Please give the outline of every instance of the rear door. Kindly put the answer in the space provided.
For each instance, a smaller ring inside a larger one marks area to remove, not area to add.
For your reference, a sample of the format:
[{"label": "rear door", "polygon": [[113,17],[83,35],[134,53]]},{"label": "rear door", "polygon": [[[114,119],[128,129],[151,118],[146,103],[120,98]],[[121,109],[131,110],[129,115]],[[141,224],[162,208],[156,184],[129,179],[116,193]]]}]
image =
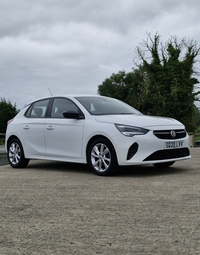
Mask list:
[{"label": "rear door", "polygon": [[45,119],[47,108],[49,103],[49,99],[45,99],[36,102],[31,105],[25,114],[25,115],[22,122],[21,123],[21,132],[24,150],[26,155],[26,157],[32,157],[36,156],[36,157],[45,155],[45,142],[44,131]]}]

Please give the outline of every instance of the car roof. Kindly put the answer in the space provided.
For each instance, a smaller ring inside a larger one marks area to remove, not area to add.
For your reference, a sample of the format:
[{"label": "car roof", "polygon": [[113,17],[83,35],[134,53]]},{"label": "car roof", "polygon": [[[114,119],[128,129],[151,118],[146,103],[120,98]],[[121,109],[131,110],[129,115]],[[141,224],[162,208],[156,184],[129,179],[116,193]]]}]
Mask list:
[{"label": "car roof", "polygon": [[44,97],[38,98],[29,102],[27,104],[26,103],[24,107],[25,107],[37,101],[38,101],[51,98],[62,97],[70,98],[81,97],[104,97],[98,94],[55,94],[57,95],[53,95]]}]

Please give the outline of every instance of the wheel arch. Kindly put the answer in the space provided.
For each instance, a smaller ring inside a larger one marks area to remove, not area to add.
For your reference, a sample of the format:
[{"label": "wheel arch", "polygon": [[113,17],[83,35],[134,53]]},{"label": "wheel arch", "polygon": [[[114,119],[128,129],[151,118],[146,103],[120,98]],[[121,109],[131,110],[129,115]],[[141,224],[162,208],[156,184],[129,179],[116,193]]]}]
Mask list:
[{"label": "wheel arch", "polygon": [[[12,135],[7,139],[6,144],[6,148],[8,151],[8,144],[9,144],[11,140],[16,139],[18,139],[21,144],[22,144],[19,138],[15,135]],[[22,145],[22,147],[23,147],[23,146]]]},{"label": "wheel arch", "polygon": [[16,139],[19,141],[22,147],[24,154],[25,156],[24,146],[21,141],[19,137],[15,135],[12,135],[7,139],[6,144],[6,149],[8,152],[8,146],[11,140]]},{"label": "wheel arch", "polygon": [[92,137],[91,137],[87,144],[85,154],[86,152],[86,161],[87,159],[88,151],[90,147],[91,144],[97,139],[102,138],[107,140],[113,148],[113,150],[114,150],[117,162],[118,164],[117,154],[112,142],[111,142],[109,138],[103,135],[96,135]]}]

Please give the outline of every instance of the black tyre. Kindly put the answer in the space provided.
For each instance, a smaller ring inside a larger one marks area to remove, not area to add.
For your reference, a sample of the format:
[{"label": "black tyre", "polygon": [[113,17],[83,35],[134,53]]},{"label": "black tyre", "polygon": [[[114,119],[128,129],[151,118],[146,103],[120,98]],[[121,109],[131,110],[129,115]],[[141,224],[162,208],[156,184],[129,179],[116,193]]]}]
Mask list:
[{"label": "black tyre", "polygon": [[103,138],[100,138],[93,141],[88,150],[87,155],[87,161],[90,166],[94,172],[98,175],[104,176],[113,175],[118,166],[117,161],[116,154],[114,149],[112,145],[107,139]]},{"label": "black tyre", "polygon": [[166,168],[174,164],[176,162],[174,161],[170,161],[172,162],[158,163],[154,164],[155,167],[164,168]]},{"label": "black tyre", "polygon": [[7,156],[8,158],[9,164],[14,168],[22,168],[26,167],[29,162],[29,159],[27,159],[24,157],[24,153],[23,148],[19,140],[17,139],[12,139],[8,144]]}]

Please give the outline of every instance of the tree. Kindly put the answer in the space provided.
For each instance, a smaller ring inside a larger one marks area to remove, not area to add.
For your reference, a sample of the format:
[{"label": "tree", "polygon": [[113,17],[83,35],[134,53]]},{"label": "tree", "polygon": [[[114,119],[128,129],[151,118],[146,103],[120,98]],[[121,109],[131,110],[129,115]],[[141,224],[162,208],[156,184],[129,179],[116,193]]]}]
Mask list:
[{"label": "tree", "polygon": [[144,99],[145,91],[144,89],[145,85],[143,84],[145,80],[144,77],[144,72],[140,69],[135,69],[131,72],[127,73],[124,71],[120,71],[116,74],[113,73],[110,77],[110,78],[105,79],[102,84],[98,86],[98,93],[101,95],[116,98],[125,102],[133,106],[139,110],[144,111]]},{"label": "tree", "polygon": [[186,127],[187,131],[194,131],[198,124],[196,116],[196,107],[194,102],[198,100],[199,91],[194,90],[195,84],[199,83],[197,78],[198,74],[194,69],[194,65],[196,62],[196,57],[199,55],[200,49],[195,41],[182,38],[179,43],[177,37],[171,37],[164,46],[160,41],[160,37],[157,33],[152,39],[150,34],[148,34],[146,42],[145,39],[136,49],[136,53],[139,60],[139,64],[135,61],[136,68],[130,73],[125,73],[125,71],[120,71],[116,74],[112,74],[111,77],[106,79],[102,84],[98,86],[98,90],[99,94],[117,98],[128,103],[145,114],[170,117],[174,118],[182,122]]},{"label": "tree", "polygon": [[196,107],[195,106],[194,114],[194,118],[197,123],[197,126],[200,127],[200,108]]},{"label": "tree", "polygon": [[0,133],[4,133],[6,132],[7,122],[9,120],[13,118],[18,112],[18,110],[16,108],[16,104],[12,105],[10,101],[6,101],[5,98],[0,98]]},{"label": "tree", "polygon": [[[179,44],[176,37],[171,37],[164,47],[160,41],[160,36],[156,34],[152,39],[149,33],[147,40],[141,43],[140,47],[136,47],[136,52],[140,61],[143,69],[146,74],[147,91],[145,100],[148,113],[152,115],[168,116],[177,119],[183,123],[188,131],[194,131],[197,125],[197,122],[194,117],[196,108],[194,104],[195,100],[197,100],[197,96],[200,92],[194,92],[194,85],[200,82],[195,77],[197,74],[194,69],[195,59],[199,53],[200,49],[197,45],[197,43],[191,40],[187,41],[184,37]],[[147,58],[145,55],[146,51],[149,54]]]}]

